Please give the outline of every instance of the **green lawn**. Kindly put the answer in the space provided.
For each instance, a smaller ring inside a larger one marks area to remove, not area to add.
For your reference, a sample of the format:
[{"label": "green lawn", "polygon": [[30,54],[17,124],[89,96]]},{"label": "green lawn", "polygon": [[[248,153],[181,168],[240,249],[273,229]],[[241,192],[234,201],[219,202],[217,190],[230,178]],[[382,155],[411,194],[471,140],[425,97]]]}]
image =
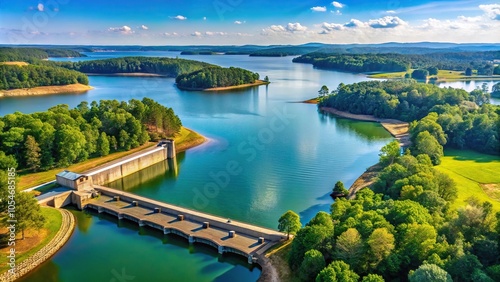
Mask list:
[{"label": "green lawn", "polygon": [[482,188],[481,184],[500,184],[500,157],[496,156],[483,154],[471,151],[461,150],[446,150],[445,155],[442,159],[442,163],[435,168],[446,173],[456,182],[458,190],[458,198],[454,205],[457,208],[463,206],[467,198],[474,196],[483,201],[488,201],[492,203],[495,210],[500,212],[500,200],[494,198],[497,191],[489,191],[489,196]]},{"label": "green lawn", "polygon": [[[53,208],[42,207],[42,212],[46,218],[45,227],[41,230],[29,230],[24,233],[26,238],[23,242],[20,233],[17,237],[16,244],[16,264],[18,264],[42,248],[52,240],[61,227],[62,221],[62,216],[60,212]],[[7,264],[7,255],[10,247],[6,246],[0,250],[1,254],[0,261],[0,273],[7,271],[9,267]],[[32,245],[32,241],[30,239],[41,234],[42,234],[42,238],[39,239],[35,245]]]}]

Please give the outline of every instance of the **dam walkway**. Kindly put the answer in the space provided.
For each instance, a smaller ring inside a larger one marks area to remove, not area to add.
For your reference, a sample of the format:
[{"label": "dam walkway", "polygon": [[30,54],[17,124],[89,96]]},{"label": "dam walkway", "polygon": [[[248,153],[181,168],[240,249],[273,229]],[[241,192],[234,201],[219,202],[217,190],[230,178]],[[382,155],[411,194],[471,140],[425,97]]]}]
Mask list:
[{"label": "dam walkway", "polygon": [[227,252],[235,253],[246,257],[249,263],[257,262],[257,258],[274,245],[286,238],[285,234],[277,231],[230,220],[188,209],[168,204],[144,197],[98,185],[93,185],[94,189],[99,192],[100,196],[85,202],[83,208],[95,210],[100,213],[105,213],[113,215],[120,219],[125,219],[135,222],[140,226],[148,226],[161,231],[165,234],[175,234],[185,238],[191,243],[203,243],[216,248],[220,254]]}]

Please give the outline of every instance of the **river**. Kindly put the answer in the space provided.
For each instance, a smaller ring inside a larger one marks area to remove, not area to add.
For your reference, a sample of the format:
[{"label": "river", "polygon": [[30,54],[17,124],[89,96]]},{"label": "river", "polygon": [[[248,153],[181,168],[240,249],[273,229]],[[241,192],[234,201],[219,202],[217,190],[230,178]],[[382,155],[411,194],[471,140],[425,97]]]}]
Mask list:
[{"label": "river", "polygon": [[[295,210],[304,224],[319,211],[328,211],[333,200],[328,196],[335,182],[340,179],[348,187],[367,168],[377,162],[379,149],[393,138],[379,125],[336,118],[318,112],[315,105],[296,103],[315,96],[322,85],[327,85],[332,89],[342,82],[346,84],[367,80],[366,76],[315,69],[310,65],[292,63],[290,57],[266,58],[243,56],[180,56],[175,52],[103,52],[89,54],[89,58],[57,59],[70,60],[104,58],[137,55],[179,57],[204,61],[223,66],[236,66],[260,73],[261,77],[268,76],[272,83],[268,86],[221,93],[187,92],[176,89],[173,78],[90,76],[90,84],[96,88],[86,93],[30,97],[4,98],[0,100],[0,116],[16,111],[29,112],[42,111],[61,103],[74,107],[82,101],[109,99],[127,100],[148,97],[174,109],[186,126],[210,138],[206,144],[177,155],[177,171],[162,171],[159,165],[109,185],[113,187],[174,204],[229,218],[275,229],[279,216],[288,210]],[[260,276],[260,269],[248,266],[244,258],[225,255],[219,256],[215,249],[199,245],[191,246],[183,240],[110,218],[74,211],[79,223],[71,239],[54,257],[22,281],[122,281],[123,277],[134,277],[135,281],[254,281]],[[238,165],[240,173],[229,176],[226,170],[229,163]]]}]

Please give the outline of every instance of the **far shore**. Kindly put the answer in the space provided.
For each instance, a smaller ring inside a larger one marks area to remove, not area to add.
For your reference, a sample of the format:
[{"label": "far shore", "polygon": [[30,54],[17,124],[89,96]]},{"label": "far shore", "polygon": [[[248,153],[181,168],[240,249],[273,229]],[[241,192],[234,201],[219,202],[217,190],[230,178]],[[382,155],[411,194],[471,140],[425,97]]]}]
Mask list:
[{"label": "far shore", "polygon": [[45,95],[55,94],[72,93],[81,93],[86,92],[93,89],[91,86],[82,84],[69,84],[71,85],[51,86],[43,86],[31,88],[16,89],[8,90],[0,90],[0,97],[26,96]]},{"label": "far shore", "polygon": [[252,83],[237,85],[224,87],[204,88],[189,88],[181,87],[177,86],[179,89],[189,91],[224,91],[236,89],[240,89],[258,86],[262,85],[266,85],[270,84],[270,82],[261,80],[257,80],[253,83]]}]

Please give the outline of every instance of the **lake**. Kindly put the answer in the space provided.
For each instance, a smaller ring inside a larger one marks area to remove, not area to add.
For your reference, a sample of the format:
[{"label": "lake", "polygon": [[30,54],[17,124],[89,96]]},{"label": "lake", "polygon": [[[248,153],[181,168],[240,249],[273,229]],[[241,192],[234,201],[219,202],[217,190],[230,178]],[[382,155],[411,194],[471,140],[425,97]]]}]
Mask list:
[{"label": "lake", "polygon": [[[318,112],[316,105],[298,103],[315,96],[323,84],[333,89],[341,82],[346,84],[368,80],[366,76],[315,69],[310,65],[292,63],[290,57],[272,58],[241,56],[181,56],[175,52],[102,52],[89,54],[89,58],[56,59],[61,61],[139,55],[177,57],[204,61],[223,66],[237,66],[259,73],[261,77],[268,76],[272,82],[269,86],[219,93],[188,92],[177,89],[172,78],[90,76],[90,83],[95,89],[86,93],[30,97],[5,98],[0,100],[0,116],[14,111],[29,112],[42,111],[61,103],[74,107],[82,101],[109,99],[127,100],[148,97],[174,109],[185,126],[205,135],[209,140],[206,144],[179,154],[176,160],[177,170],[165,170],[162,163],[110,184],[110,186],[173,204],[253,224],[276,229],[279,216],[290,209],[300,214],[302,223],[306,223],[319,211],[328,211],[333,201],[329,195],[336,181],[341,180],[347,187],[370,166],[378,161],[378,151],[393,138],[378,124],[339,119]],[[71,239],[54,257],[22,281],[120,281],[116,275],[127,275],[141,281],[254,281],[260,276],[260,270],[247,264],[245,258],[217,254],[215,249],[198,245],[190,246],[182,239],[165,235],[131,223],[77,211],[73,211],[79,222]],[[226,166],[230,163],[237,163],[241,170],[239,174],[225,177]],[[213,183],[219,188],[213,191],[208,188]]]}]

